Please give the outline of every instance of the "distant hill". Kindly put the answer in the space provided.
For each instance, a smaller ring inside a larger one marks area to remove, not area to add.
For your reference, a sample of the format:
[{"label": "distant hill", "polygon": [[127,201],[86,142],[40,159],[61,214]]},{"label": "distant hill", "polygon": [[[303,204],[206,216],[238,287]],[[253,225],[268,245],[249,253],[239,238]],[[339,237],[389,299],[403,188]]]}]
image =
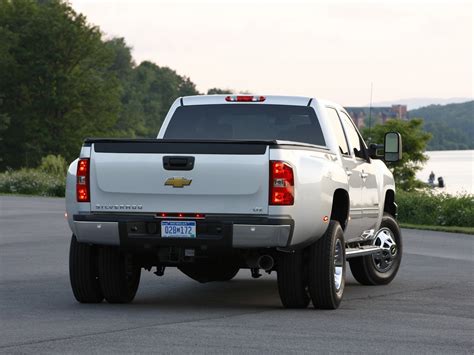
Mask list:
[{"label": "distant hill", "polygon": [[446,98],[430,98],[421,97],[417,98],[409,98],[389,101],[385,101],[377,102],[373,103],[372,106],[385,106],[398,105],[398,104],[407,106],[408,110],[414,110],[423,107],[431,105],[444,105],[454,103],[462,103],[467,102],[471,100],[471,98],[460,97]]},{"label": "distant hill", "polygon": [[409,111],[409,118],[424,118],[424,129],[434,136],[428,144],[428,150],[455,150],[474,149],[474,101],[471,101],[463,103],[442,105],[432,105]]}]

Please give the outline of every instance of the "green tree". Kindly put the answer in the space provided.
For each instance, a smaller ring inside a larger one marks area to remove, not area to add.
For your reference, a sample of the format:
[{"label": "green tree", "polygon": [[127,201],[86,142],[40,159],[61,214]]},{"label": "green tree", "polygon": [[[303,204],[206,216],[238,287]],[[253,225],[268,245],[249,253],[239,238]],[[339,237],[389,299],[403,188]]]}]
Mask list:
[{"label": "green tree", "polygon": [[199,94],[193,82],[187,77],[179,75],[172,69],[146,61],[136,66],[129,47],[123,38],[114,38],[104,41],[99,28],[89,24],[84,16],[75,12],[66,0],[0,0],[0,169],[37,166],[42,158],[50,154],[64,156],[68,162],[76,157],[85,137],[155,137],[171,104],[177,97]]},{"label": "green tree", "polygon": [[404,190],[412,190],[413,188],[422,186],[422,183],[416,180],[416,172],[421,169],[420,165],[429,159],[424,153],[429,140],[431,139],[431,134],[427,133],[422,130],[423,124],[423,119],[412,119],[408,121],[392,119],[382,125],[380,124],[373,126],[369,133],[369,128],[364,129],[362,133],[366,140],[370,132],[371,142],[383,143],[385,132],[396,131],[400,133],[402,137],[403,151],[402,160],[398,162],[389,164],[389,168],[392,170],[397,186]]},{"label": "green tree", "polygon": [[120,87],[120,105],[117,120],[113,128],[107,135],[111,137],[113,136],[120,137],[127,137],[132,138],[138,136],[144,136],[146,133],[145,121],[142,106],[136,94],[136,89],[132,84],[136,65],[132,57],[131,50],[123,38],[114,38],[106,42],[106,46],[112,51],[113,55],[112,65],[108,69],[119,79]]},{"label": "green tree", "polygon": [[447,150],[470,149],[474,149],[474,141],[472,138],[474,135],[474,100],[469,102],[444,105],[432,105],[409,111],[410,116],[423,118],[425,131],[432,133],[433,137],[428,144],[428,150]]},{"label": "green tree", "polygon": [[212,88],[207,91],[207,95],[213,95],[218,94],[222,95],[229,94],[233,94],[233,91],[229,89]]},{"label": "green tree", "polygon": [[[10,123],[10,119],[8,115],[4,114],[0,114],[0,146],[1,148],[1,143],[3,139],[4,135],[4,133],[7,129]],[[4,154],[1,150],[0,153],[0,165],[4,159]],[[0,101],[1,103],[1,98]]]},{"label": "green tree", "polygon": [[120,83],[112,67],[114,56],[113,50],[102,41],[99,29],[88,24],[84,16],[76,13],[68,3],[57,0],[43,1],[39,2],[26,0],[1,0],[0,5],[0,94],[2,101],[0,112],[3,116],[8,115],[11,123],[3,130],[0,145],[0,152],[4,159],[0,163],[0,167],[36,166],[44,155],[60,153],[70,160],[77,155],[81,142],[85,136],[96,136],[107,135],[116,122],[120,104]]},{"label": "green tree", "polygon": [[161,67],[149,61],[144,61],[134,69],[130,80],[125,88],[126,96],[124,103],[128,115],[140,116],[143,123],[144,130],[139,135],[150,137],[156,137],[156,136],[169,108],[175,99],[181,96],[200,94],[199,93],[189,78],[178,75],[175,71],[167,67]]},{"label": "green tree", "polygon": [[105,42],[106,47],[107,47],[111,50],[113,58],[111,64],[108,69],[117,76],[117,77],[121,82],[125,82],[129,80],[132,74],[135,63],[132,57],[131,49],[126,43],[124,38],[113,38]]}]

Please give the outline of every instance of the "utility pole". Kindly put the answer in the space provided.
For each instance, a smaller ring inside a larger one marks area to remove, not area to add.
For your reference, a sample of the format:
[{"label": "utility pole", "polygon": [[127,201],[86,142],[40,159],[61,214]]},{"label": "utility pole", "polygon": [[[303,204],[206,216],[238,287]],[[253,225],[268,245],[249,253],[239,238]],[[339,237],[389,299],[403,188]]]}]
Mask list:
[{"label": "utility pole", "polygon": [[370,96],[369,113],[369,135],[368,140],[370,145],[371,139],[372,141],[371,134],[371,119],[372,107],[373,89],[373,82],[371,82]]}]

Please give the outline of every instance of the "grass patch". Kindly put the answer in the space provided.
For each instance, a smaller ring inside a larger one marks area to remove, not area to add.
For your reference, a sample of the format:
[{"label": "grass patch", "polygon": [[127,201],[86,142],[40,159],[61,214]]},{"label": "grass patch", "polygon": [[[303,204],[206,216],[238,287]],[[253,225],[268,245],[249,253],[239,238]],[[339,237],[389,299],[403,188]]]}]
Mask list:
[{"label": "grass patch", "polygon": [[403,228],[411,229],[426,230],[443,232],[456,233],[460,233],[474,235],[474,227],[469,227],[447,226],[441,226],[425,225],[421,225],[405,223],[400,223],[400,226]]}]

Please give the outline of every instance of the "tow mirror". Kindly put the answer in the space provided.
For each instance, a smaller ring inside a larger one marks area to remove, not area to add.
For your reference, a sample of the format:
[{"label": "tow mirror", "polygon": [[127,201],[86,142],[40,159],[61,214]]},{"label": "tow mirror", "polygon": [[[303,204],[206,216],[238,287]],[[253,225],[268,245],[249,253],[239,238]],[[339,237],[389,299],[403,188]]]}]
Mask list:
[{"label": "tow mirror", "polygon": [[402,139],[400,133],[396,132],[386,132],[384,139],[384,160],[387,162],[396,162],[402,159]]}]

